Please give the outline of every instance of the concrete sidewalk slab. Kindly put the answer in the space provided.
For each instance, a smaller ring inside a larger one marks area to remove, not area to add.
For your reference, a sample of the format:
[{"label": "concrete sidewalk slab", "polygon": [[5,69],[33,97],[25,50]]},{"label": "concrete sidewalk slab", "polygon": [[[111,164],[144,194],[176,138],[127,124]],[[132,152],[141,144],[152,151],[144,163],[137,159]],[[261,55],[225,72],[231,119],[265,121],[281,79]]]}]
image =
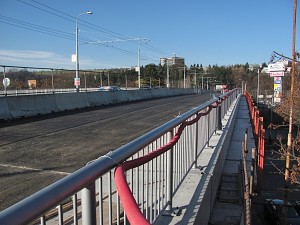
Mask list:
[{"label": "concrete sidewalk slab", "polygon": [[174,210],[179,208],[179,213],[176,215],[168,213],[161,215],[154,224],[208,224],[209,217],[213,208],[214,200],[218,189],[224,162],[228,147],[229,147],[232,134],[234,129],[233,125],[237,115],[239,102],[239,97],[232,105],[222,121],[223,130],[218,130],[211,138],[209,142],[210,146],[203,149],[197,161],[198,167],[191,170],[174,196],[173,201]]}]

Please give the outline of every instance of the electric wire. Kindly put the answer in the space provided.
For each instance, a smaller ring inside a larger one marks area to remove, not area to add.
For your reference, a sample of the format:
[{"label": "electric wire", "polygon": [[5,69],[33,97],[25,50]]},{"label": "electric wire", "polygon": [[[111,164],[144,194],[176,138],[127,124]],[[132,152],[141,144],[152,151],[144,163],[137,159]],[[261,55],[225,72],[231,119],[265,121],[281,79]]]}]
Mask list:
[{"label": "electric wire", "polygon": [[[42,9],[42,8],[28,3],[23,1],[24,0],[17,0],[20,2],[28,5],[38,9],[42,11],[46,12],[59,17],[70,21],[73,22],[75,21],[76,17],[63,12],[48,6],[44,4],[38,2],[34,0],[30,0],[33,2],[51,10],[57,12],[57,13],[50,12],[49,10]],[[110,35],[117,38],[124,39],[129,39],[129,37],[118,33],[107,29],[91,23],[83,20],[80,20],[80,24],[81,24],[87,27]],[[138,42],[134,40],[130,40],[133,42],[138,43]],[[60,14],[65,15],[63,16],[59,15]],[[66,17],[65,16],[66,16],[70,17],[68,18]],[[71,18],[73,19],[68,19]],[[57,14],[58,12],[59,14]]]},{"label": "electric wire", "polygon": [[41,26],[26,22],[14,19],[0,14],[0,22],[14,26],[42,33],[59,37],[67,39],[72,40],[74,39],[72,34],[54,29]]},{"label": "electric wire", "polygon": [[[122,39],[132,39],[132,38],[107,29],[97,25],[82,20],[81,22],[95,27],[101,29],[97,31],[100,31],[113,36],[114,37]],[[137,44],[140,44],[149,49],[157,53],[167,56],[171,56],[171,54],[164,52],[155,47],[150,45],[147,42],[146,44],[137,40],[128,40]],[[73,16],[58,10],[41,3],[34,0],[31,0],[31,1],[44,7],[52,10],[59,13],[67,16],[73,19],[72,21],[77,18]],[[95,29],[95,28],[88,26],[90,28]],[[20,0],[18,0],[22,2],[24,1]],[[44,10],[42,11],[46,11],[46,12],[48,11]],[[53,15],[58,15],[56,14],[55,14]]]},{"label": "electric wire", "polygon": [[[142,42],[141,39],[134,39],[127,36],[110,30],[83,20],[79,20],[78,18],[41,3],[34,0],[30,0],[33,4],[26,2],[23,0],[16,0],[29,6],[58,17],[71,22],[74,23],[75,19],[78,19],[79,24],[88,28],[94,31],[97,31],[107,35],[134,43],[144,47],[158,54],[166,56],[170,56],[171,54],[166,53],[151,45]],[[59,37],[71,40],[74,40],[73,34],[68,33],[49,28],[44,27],[20,21],[15,20],[7,17],[6,22],[0,21],[0,22],[19,27],[50,35]],[[99,43],[97,45],[105,47],[109,47],[114,50],[125,53],[129,55],[135,56],[138,54],[131,51],[119,48],[111,45],[107,45]],[[79,36],[81,37],[78,38],[82,41],[91,42],[92,40],[88,38]],[[149,60],[153,60],[152,58],[145,56],[143,57]]]},{"label": "electric wire", "polygon": [[[77,18],[75,17],[70,15],[62,12],[53,8],[47,6],[41,3],[31,0],[33,2],[43,6],[57,12],[57,13],[50,12],[50,11],[26,2],[21,0],[17,0],[20,2],[24,4],[28,5],[44,12],[46,12],[72,22]],[[103,33],[109,34],[114,36],[123,39],[127,37],[116,33],[103,28],[98,26],[84,21],[85,20],[79,20],[82,22],[79,22],[80,24],[92,29],[99,31]],[[133,55],[135,56],[136,54],[132,52],[119,48],[111,46],[106,45],[99,43],[98,45],[106,47],[111,47],[111,48],[120,52],[126,53],[129,55]],[[80,37],[78,38],[86,40],[86,42],[90,42],[93,40],[86,38]],[[58,13],[65,15],[63,16],[59,15]],[[100,30],[98,29],[96,29],[93,27],[100,28]],[[70,19],[65,16],[67,16],[73,19]],[[34,30],[37,31],[39,30]],[[104,32],[102,31],[105,30]]]}]

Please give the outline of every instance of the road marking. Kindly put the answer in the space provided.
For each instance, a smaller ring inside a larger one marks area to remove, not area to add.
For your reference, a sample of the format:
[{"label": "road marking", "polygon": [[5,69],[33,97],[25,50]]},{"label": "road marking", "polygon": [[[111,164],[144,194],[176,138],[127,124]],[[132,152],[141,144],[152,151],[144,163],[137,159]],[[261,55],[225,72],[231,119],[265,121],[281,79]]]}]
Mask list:
[{"label": "road marking", "polygon": [[23,166],[17,166],[5,164],[0,164],[0,166],[6,167],[19,169],[26,170],[38,171],[43,172],[47,172],[55,174],[65,175],[69,175],[70,173],[58,171],[50,170],[39,169]]}]

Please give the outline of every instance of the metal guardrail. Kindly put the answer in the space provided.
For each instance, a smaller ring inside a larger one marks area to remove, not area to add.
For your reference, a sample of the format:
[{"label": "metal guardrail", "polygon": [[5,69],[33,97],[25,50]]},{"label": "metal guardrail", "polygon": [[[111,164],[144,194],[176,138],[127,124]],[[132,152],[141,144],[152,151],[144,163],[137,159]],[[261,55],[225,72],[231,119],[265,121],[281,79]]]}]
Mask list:
[{"label": "metal guardrail", "polygon": [[127,216],[131,210],[124,212],[120,202],[113,177],[114,169],[125,161],[138,159],[152,153],[156,150],[168,145],[182,124],[193,120],[200,114],[211,110],[207,115],[184,127],[178,140],[172,147],[172,151],[167,151],[142,165],[129,170],[124,175],[137,205],[143,216],[150,223],[154,223],[163,210],[172,210],[172,198],[190,169],[197,166],[196,161],[204,148],[209,145],[209,139],[220,127],[220,122],[233,101],[238,97],[239,90],[235,89],[193,109],[181,115],[127,144],[91,162],[84,167],[58,181],[10,207],[0,213],[0,224],[12,225],[25,224],[63,224],[67,222],[74,224],[128,224]]},{"label": "metal guardrail", "polygon": [[[30,89],[12,90],[0,91],[0,97],[7,96],[13,96],[30,95],[36,95],[49,94],[68,93],[73,93],[77,92],[75,88],[64,89],[62,88],[60,89]],[[80,88],[79,91],[82,92],[91,92],[98,91],[99,88]]]},{"label": "metal guardrail", "polygon": [[[35,95],[52,94],[71,93],[75,93],[78,91],[74,88],[62,88],[58,89],[23,89],[17,90],[19,89],[13,90],[0,91],[0,97],[9,96],[14,96],[31,95]],[[79,92],[95,92],[99,91],[99,88],[79,88]],[[138,88],[132,87],[122,87],[121,90],[127,90],[125,91],[135,90],[139,90]]]}]

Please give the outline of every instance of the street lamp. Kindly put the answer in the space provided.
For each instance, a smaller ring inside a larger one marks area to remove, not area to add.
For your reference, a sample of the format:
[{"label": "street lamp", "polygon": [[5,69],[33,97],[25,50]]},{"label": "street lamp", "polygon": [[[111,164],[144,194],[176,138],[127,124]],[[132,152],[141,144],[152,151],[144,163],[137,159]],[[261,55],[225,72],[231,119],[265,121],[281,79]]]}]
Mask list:
[{"label": "street lamp", "polygon": [[79,64],[78,47],[78,20],[81,15],[88,14],[94,14],[90,11],[87,11],[87,12],[82,13],[77,16],[76,21],[76,77],[74,81],[74,83],[76,87],[76,92],[79,92],[80,79],[79,76]]}]

